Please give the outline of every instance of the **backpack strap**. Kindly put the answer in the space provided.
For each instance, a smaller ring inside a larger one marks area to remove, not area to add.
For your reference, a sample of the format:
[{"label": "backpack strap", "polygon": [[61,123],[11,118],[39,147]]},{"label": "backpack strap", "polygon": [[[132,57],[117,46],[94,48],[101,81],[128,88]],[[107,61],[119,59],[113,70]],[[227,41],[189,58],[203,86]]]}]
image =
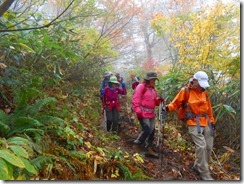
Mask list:
[{"label": "backpack strap", "polygon": [[[188,104],[189,94],[189,88],[187,87],[185,87],[185,99],[184,104],[185,106],[183,107],[188,108],[188,112],[185,111],[185,120],[189,119],[190,118],[196,118],[197,128],[198,133],[201,133],[200,122],[199,117],[206,117],[208,121],[208,125],[210,126],[210,121],[208,115],[204,113],[205,114],[193,114],[191,108]],[[206,90],[206,98],[208,98],[208,94]],[[214,136],[214,132],[212,131],[211,132],[211,135]],[[211,131],[212,130],[211,128],[210,128]]]},{"label": "backpack strap", "polygon": [[[184,108],[183,106],[184,109],[185,107],[184,115],[185,113],[184,118],[185,121],[190,118],[193,118],[193,116],[196,118],[197,130],[199,134],[201,131],[200,125],[199,116],[194,116],[192,112],[192,110],[188,103],[189,95],[190,95],[189,88],[187,87],[185,87],[185,99],[183,103]],[[186,110],[187,108],[187,112]]]},{"label": "backpack strap", "polygon": [[146,93],[147,89],[145,84],[142,86],[144,86],[142,94],[143,97],[145,93]]},{"label": "backpack strap", "polygon": [[185,87],[185,101],[187,104],[189,97],[189,88],[187,87]]}]

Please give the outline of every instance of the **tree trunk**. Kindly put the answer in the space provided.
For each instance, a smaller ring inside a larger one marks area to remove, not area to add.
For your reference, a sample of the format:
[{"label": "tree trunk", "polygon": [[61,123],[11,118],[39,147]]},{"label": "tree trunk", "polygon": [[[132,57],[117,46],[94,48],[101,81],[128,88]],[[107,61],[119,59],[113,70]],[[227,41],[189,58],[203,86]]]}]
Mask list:
[{"label": "tree trunk", "polygon": [[15,0],[7,0],[3,2],[0,6],[0,17],[3,16],[3,15],[9,8]]}]

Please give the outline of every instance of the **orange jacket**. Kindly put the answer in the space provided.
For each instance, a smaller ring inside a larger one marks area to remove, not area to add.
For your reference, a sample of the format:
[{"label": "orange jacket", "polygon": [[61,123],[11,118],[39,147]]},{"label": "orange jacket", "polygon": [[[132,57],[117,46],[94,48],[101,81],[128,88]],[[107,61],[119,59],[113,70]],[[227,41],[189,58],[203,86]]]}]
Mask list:
[{"label": "orange jacket", "polygon": [[[215,120],[214,119],[212,110],[212,106],[209,98],[207,94],[207,91],[202,91],[200,92],[196,89],[189,88],[189,95],[188,104],[191,108],[192,109],[192,113],[197,114],[202,114],[206,113],[207,114],[209,118],[211,123],[214,123]],[[168,104],[168,108],[169,112],[174,111],[180,108],[182,103],[185,99],[185,90],[183,87],[181,90],[176,96],[170,104]],[[208,121],[206,117],[199,117],[200,125],[201,126],[206,126],[208,125]],[[196,122],[196,118],[192,119],[188,119],[185,123],[190,126],[194,125],[193,126],[197,125]]]}]

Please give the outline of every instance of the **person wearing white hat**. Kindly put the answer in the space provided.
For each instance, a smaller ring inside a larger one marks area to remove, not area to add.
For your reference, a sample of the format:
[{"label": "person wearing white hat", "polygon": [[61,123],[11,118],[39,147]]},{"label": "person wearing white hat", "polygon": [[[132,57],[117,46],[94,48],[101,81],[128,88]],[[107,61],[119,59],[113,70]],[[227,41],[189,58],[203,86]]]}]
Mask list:
[{"label": "person wearing white hat", "polygon": [[[209,162],[213,147],[213,143],[215,130],[215,120],[213,116],[213,112],[211,103],[206,90],[210,86],[208,82],[208,75],[202,71],[197,71],[190,80],[190,84],[187,91],[184,87],[180,91],[175,97],[172,102],[168,104],[164,110],[171,112],[177,110],[182,107],[185,101],[189,110],[186,118],[185,116],[185,121],[188,127],[189,134],[191,135],[192,139],[195,144],[196,158],[192,170],[198,173],[202,180],[213,180],[213,179],[210,173],[209,166]],[[186,99],[187,92],[189,97]]]},{"label": "person wearing white hat", "polygon": [[196,79],[201,87],[205,89],[208,87],[210,87],[208,81],[208,76],[205,72],[201,71],[198,71],[198,72],[194,74],[193,79]]}]

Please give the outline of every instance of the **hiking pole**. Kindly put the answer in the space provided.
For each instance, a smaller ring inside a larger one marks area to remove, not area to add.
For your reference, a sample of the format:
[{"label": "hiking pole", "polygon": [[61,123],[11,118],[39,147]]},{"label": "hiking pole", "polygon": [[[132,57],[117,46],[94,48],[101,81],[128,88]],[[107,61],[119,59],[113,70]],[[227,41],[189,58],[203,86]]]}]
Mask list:
[{"label": "hiking pole", "polygon": [[163,152],[162,148],[163,150],[164,139],[163,135],[164,131],[164,127],[163,122],[166,123],[167,116],[165,106],[164,100],[162,103],[161,101],[159,108],[158,127],[158,135],[157,146],[159,147],[160,159],[160,172],[161,170],[160,174],[162,178],[162,171],[163,157],[163,153],[161,152]]},{"label": "hiking pole", "polygon": [[106,111],[104,107],[103,112],[104,116],[103,127],[104,131],[108,131],[107,130],[106,126],[107,128],[107,124]]},{"label": "hiking pole", "polygon": [[162,125],[162,116],[161,111],[162,107],[162,103],[161,101],[158,109],[158,134],[157,145],[156,145],[159,151],[160,165],[160,178],[162,175],[162,146],[161,148],[162,144],[162,140],[161,142],[162,136],[162,131],[161,133]]},{"label": "hiking pole", "polygon": [[105,130],[103,131],[107,131],[107,123],[106,110],[105,100],[103,99],[102,103],[103,113],[104,118],[102,124],[102,128]]},{"label": "hiking pole", "polygon": [[130,126],[132,124],[130,114],[128,111],[129,111],[128,99],[126,95],[126,112]]}]

